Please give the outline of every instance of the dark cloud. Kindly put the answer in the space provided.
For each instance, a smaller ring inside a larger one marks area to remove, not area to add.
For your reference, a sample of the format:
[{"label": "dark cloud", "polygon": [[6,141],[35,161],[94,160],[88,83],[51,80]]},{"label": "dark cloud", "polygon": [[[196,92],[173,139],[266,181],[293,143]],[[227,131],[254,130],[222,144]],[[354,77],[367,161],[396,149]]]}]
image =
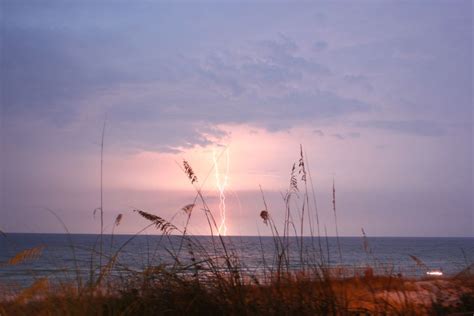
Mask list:
[{"label": "dark cloud", "polygon": [[352,133],[348,133],[347,136],[347,137],[354,138],[360,138],[360,136],[361,136],[359,132],[350,132]]},{"label": "dark cloud", "polygon": [[[274,131],[286,129],[309,118],[322,119],[368,110],[369,106],[363,102],[342,97],[329,91],[286,88],[274,92],[274,85],[300,81],[307,75],[326,75],[330,72],[326,67],[298,55],[299,47],[293,39],[281,34],[274,40],[262,41],[257,44],[264,50],[250,50],[237,55],[231,52],[215,51],[199,58],[181,55],[171,57],[163,55],[150,55],[145,42],[142,50],[134,50],[121,43],[125,39],[110,30],[97,29],[93,32],[65,28],[36,28],[8,25],[4,31],[4,57],[2,61],[2,77],[4,84],[4,111],[7,116],[19,117],[28,116],[64,125],[68,124],[92,109],[103,116],[107,112],[110,121],[119,126],[125,125],[129,134],[140,139],[147,139],[148,134],[160,134],[149,144],[158,148],[173,148],[208,144],[211,139],[219,139],[225,136],[217,128],[206,133],[193,127],[199,125],[207,128],[213,124],[230,123],[248,123]],[[150,127],[140,133],[139,124]],[[104,99],[104,104],[96,104],[95,98]],[[131,141],[132,136],[122,135],[121,139]],[[156,87],[157,91],[146,91],[149,85]],[[113,94],[125,94],[123,98],[113,98]],[[169,92],[166,87],[172,88],[176,93]],[[133,53],[135,57],[127,56],[127,52]]]},{"label": "dark cloud", "polygon": [[343,77],[345,82],[351,85],[353,85],[361,87],[370,92],[373,92],[374,88],[372,84],[370,82],[367,76],[361,75],[348,74]]},{"label": "dark cloud", "polygon": [[231,52],[214,52],[202,60],[194,61],[195,65],[191,67],[196,68],[196,79],[209,81],[213,84],[223,88],[234,96],[238,96],[246,92],[254,90],[257,87],[261,89],[267,89],[272,87],[277,84],[301,83],[307,76],[312,77],[328,76],[332,73],[329,68],[313,60],[299,54],[299,48],[295,42],[287,37],[280,35],[279,39],[256,42],[256,46],[251,49],[238,54]]},{"label": "dark cloud", "polygon": [[36,27],[7,23],[2,30],[3,42],[1,65],[1,74],[3,93],[2,105],[6,115],[29,116],[45,119],[58,124],[65,124],[77,118],[83,109],[80,104],[85,101],[106,94],[124,84],[135,83],[163,82],[174,83],[183,79],[194,70],[188,65],[189,61],[177,56],[165,57],[161,54],[148,50],[145,45],[139,49],[131,47],[126,41],[129,32],[117,33],[118,29],[88,28],[70,28],[66,26],[46,27]]},{"label": "dark cloud", "polygon": [[263,41],[258,44],[266,48],[263,52],[262,57],[265,57],[265,60],[270,63],[283,66],[287,68],[309,73],[315,75],[328,75],[331,73],[329,68],[313,60],[303,57],[299,53],[299,47],[294,40],[281,34],[278,39]]},{"label": "dark cloud", "polygon": [[341,133],[332,134],[331,136],[339,140],[342,140],[360,138],[360,133],[356,132],[349,132],[351,133],[339,134]]},{"label": "dark cloud", "polygon": [[329,44],[325,41],[318,41],[314,43],[313,48],[316,52],[319,52],[324,50],[327,49],[328,45]]},{"label": "dark cloud", "polygon": [[313,130],[313,134],[317,135],[321,137],[325,136],[324,135],[324,132],[321,130]]},{"label": "dark cloud", "polygon": [[416,120],[397,121],[393,120],[393,121],[374,120],[370,121],[361,122],[357,123],[357,126],[361,127],[381,129],[387,130],[400,133],[412,134],[420,136],[435,137],[441,136],[445,134],[445,130],[437,123],[432,121]]},{"label": "dark cloud", "polygon": [[153,123],[151,122],[136,124],[134,122],[120,121],[111,121],[110,126],[107,132],[108,136],[118,148],[127,148],[130,150],[146,150],[173,153],[177,153],[183,150],[199,146],[203,147],[214,144],[219,145],[222,139],[229,135],[224,131],[204,122],[189,122],[163,121]]},{"label": "dark cloud", "polygon": [[[360,101],[343,97],[329,91],[287,88],[274,91],[274,85],[300,81],[307,75],[325,75],[330,72],[326,67],[297,55],[298,47],[294,41],[282,35],[276,40],[259,43],[265,47],[264,52],[249,51],[241,55],[223,52],[213,52],[201,58],[187,57],[183,55],[171,57],[143,55],[144,61],[125,56],[127,49],[122,49],[121,38],[100,31],[83,33],[67,29],[43,29],[7,27],[5,31],[5,52],[2,64],[3,72],[5,114],[10,117],[28,117],[45,120],[61,126],[70,124],[87,111],[92,111],[103,116],[107,115],[111,124],[119,128],[115,136],[123,146],[135,148],[152,148],[159,151],[173,152],[196,145],[204,146],[217,142],[226,136],[223,131],[211,126],[227,123],[243,123],[261,127],[271,131],[286,130],[309,119],[323,119],[370,110],[370,105]],[[95,99],[105,100],[99,105]],[[115,94],[124,96],[113,98]]]},{"label": "dark cloud", "polygon": [[262,103],[267,111],[266,115],[270,117],[277,117],[288,120],[295,119],[306,119],[310,118],[319,119],[324,119],[348,114],[356,112],[366,112],[371,110],[372,106],[364,102],[354,99],[341,97],[336,94],[326,91],[320,91],[316,90],[309,92],[290,92],[278,97],[272,97],[265,99]]},{"label": "dark cloud", "polygon": [[74,49],[75,45],[63,31],[50,30],[46,31],[23,28],[11,28],[7,26],[2,30],[3,40],[2,72],[3,98],[2,104],[6,116],[14,113],[25,114],[31,113],[35,115],[40,114],[60,120],[67,119],[75,115],[76,110],[66,105],[64,101],[80,97],[81,93],[102,81],[100,78],[85,78],[86,74],[70,55],[68,49]]},{"label": "dark cloud", "polygon": [[[125,67],[116,64],[122,56],[126,56],[127,52],[112,33],[101,30],[86,33],[66,28],[39,28],[11,26],[7,25],[2,31],[3,39],[3,55],[1,60],[3,97],[2,104],[6,116],[30,116],[39,119],[45,119],[58,125],[67,124],[82,114],[81,103],[100,95],[122,83],[156,80],[150,73],[143,72],[137,77],[140,68],[131,71]],[[160,68],[159,73],[167,73]],[[126,58],[122,58],[124,65]]]},{"label": "dark cloud", "polygon": [[211,91],[201,93],[197,95],[179,89],[173,94],[165,97],[158,94],[156,100],[153,93],[143,99],[134,100],[135,92],[131,93],[130,99],[123,98],[111,111],[112,118],[118,121],[124,121],[161,122],[174,121],[173,126],[186,125],[202,122],[206,124],[244,123],[251,124],[272,130],[287,129],[298,123],[305,122],[309,119],[315,120],[336,117],[353,113],[371,111],[372,105],[353,99],[344,98],[330,92],[317,90],[310,92],[290,91],[277,95],[272,95],[267,97],[256,95],[244,95],[237,98],[230,99],[224,96],[220,96]]},{"label": "dark cloud", "polygon": [[258,42],[257,44],[262,47],[268,50],[270,54],[273,54],[278,53],[276,54],[290,53],[298,50],[298,46],[294,40],[289,37],[284,35],[283,33],[279,33],[278,35],[278,39],[276,40],[263,40]]}]

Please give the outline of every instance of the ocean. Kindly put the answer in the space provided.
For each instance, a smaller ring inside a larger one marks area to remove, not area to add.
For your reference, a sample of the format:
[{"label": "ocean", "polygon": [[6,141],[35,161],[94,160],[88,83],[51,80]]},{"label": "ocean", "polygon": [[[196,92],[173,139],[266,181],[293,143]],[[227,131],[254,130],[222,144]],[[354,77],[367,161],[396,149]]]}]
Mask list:
[{"label": "ocean", "polygon": [[[14,284],[20,286],[27,286],[38,278],[46,277],[51,280],[66,281],[77,277],[77,272],[85,279],[90,272],[92,266],[97,266],[100,260],[104,263],[119,250],[112,274],[124,275],[125,271],[141,271],[150,266],[171,265],[175,262],[177,252],[181,263],[191,262],[193,255],[195,260],[224,253],[219,240],[206,236],[193,236],[190,241],[185,241],[179,236],[139,235],[104,235],[102,245],[103,258],[100,259],[100,236],[88,234],[34,234],[10,233],[5,236],[0,236],[0,285]],[[320,238],[304,237],[303,242],[303,264],[308,265],[323,260],[331,266],[343,266],[349,271],[363,270],[368,266],[374,267],[376,273],[391,273],[414,277],[424,276],[428,270],[440,270],[446,275],[453,275],[460,272],[474,261],[474,238],[436,238],[386,237],[339,237],[339,244],[336,237]],[[251,274],[258,275],[265,267],[271,267],[274,262],[275,240],[271,237],[232,236],[223,238],[228,252],[238,258],[240,267]],[[300,247],[301,239],[290,238],[289,267],[296,270],[302,267]],[[6,263],[22,251],[40,246],[37,256],[14,265]]]}]

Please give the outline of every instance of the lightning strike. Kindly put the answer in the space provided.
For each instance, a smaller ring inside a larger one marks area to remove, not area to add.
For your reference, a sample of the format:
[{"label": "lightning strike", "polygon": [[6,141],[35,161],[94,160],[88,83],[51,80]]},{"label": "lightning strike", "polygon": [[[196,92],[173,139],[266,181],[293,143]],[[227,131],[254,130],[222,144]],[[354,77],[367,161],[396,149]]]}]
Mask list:
[{"label": "lightning strike", "polygon": [[226,219],[226,203],[225,190],[228,184],[229,159],[229,151],[227,147],[225,150],[226,162],[226,166],[225,173],[221,174],[218,163],[217,158],[216,149],[213,150],[213,159],[215,172],[216,186],[218,190],[219,194],[219,207],[220,219],[221,221],[218,230],[219,234],[225,236],[227,232]]}]

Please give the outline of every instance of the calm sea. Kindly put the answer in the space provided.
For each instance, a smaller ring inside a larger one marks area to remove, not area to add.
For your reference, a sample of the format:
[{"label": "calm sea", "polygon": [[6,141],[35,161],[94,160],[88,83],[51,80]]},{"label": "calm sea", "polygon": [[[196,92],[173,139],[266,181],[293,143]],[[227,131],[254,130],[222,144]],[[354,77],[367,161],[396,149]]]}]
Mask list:
[{"label": "calm sea", "polygon": [[[336,237],[320,238],[305,237],[303,243],[305,262],[314,262],[321,259],[319,244],[320,241],[324,259],[334,266],[343,266],[356,270],[370,265],[396,273],[412,276],[423,276],[427,269],[442,270],[444,274],[451,275],[461,271],[474,261],[474,238],[415,238],[393,237],[370,237],[366,239],[366,247],[362,237],[339,237],[340,253]],[[72,234],[12,234],[0,238],[0,284],[29,285],[35,278],[44,277],[59,280],[75,278],[75,271],[79,271],[85,278],[91,269],[91,261],[98,265],[99,235]],[[147,267],[162,264],[170,264],[174,262],[173,256],[177,254],[181,244],[180,258],[182,262],[190,261],[191,251],[197,259],[216,255],[212,239],[207,236],[194,236],[191,243],[187,242],[181,243],[181,237],[177,236],[162,237],[141,235],[133,238],[129,235],[105,235],[103,239],[102,252],[106,257],[120,249],[114,273],[118,274],[124,271],[140,271]],[[240,261],[240,265],[251,273],[258,273],[265,266],[269,267],[273,264],[275,244],[273,237],[235,237],[224,237],[229,252],[233,252]],[[20,252],[35,247],[44,247],[38,257],[13,266],[3,264]],[[290,266],[295,269],[301,267],[300,253],[299,248],[302,241],[294,238],[290,242]],[[424,266],[410,256],[414,256],[423,262]],[[216,247],[219,248],[219,241],[215,239]],[[222,254],[221,250],[217,249],[217,254]]]}]

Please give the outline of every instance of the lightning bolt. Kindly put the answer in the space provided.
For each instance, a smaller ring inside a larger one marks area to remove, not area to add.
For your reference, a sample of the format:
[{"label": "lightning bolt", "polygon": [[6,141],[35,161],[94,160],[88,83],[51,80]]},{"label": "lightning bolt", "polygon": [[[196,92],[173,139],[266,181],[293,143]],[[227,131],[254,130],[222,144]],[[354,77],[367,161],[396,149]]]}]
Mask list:
[{"label": "lightning bolt", "polygon": [[213,151],[213,159],[215,172],[216,186],[218,190],[219,194],[219,207],[220,217],[221,221],[218,229],[219,234],[225,236],[227,232],[226,219],[226,203],[225,190],[228,184],[229,159],[229,152],[228,148],[225,149],[226,159],[226,166],[225,173],[222,175],[219,169],[219,165],[217,159],[217,154],[215,148]]}]

